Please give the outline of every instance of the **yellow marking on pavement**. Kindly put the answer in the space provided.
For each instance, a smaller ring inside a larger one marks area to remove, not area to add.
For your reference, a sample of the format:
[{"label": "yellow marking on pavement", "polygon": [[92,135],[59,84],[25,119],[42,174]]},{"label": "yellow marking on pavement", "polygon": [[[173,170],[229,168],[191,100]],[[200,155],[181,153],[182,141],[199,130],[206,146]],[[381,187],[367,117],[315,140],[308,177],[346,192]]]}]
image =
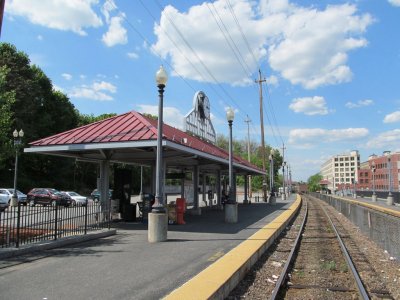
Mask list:
[{"label": "yellow marking on pavement", "polygon": [[186,299],[220,299],[225,297],[225,291],[231,291],[229,285],[237,283],[240,277],[244,275],[265,251],[273,242],[283,228],[300,207],[301,202],[301,198],[298,194],[296,201],[285,211],[271,222],[255,233],[223,256],[184,284],[169,294],[164,299],[169,300],[178,299],[176,300]]}]

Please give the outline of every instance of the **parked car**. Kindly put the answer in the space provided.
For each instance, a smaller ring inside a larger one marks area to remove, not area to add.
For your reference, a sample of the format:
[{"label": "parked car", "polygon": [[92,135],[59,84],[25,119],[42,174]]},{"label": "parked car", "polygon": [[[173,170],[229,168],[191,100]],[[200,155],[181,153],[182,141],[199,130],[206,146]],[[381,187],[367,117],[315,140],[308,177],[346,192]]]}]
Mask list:
[{"label": "parked car", "polygon": [[[27,205],[27,195],[18,190],[16,190],[19,203],[24,204],[22,205]],[[12,188],[0,188],[0,190],[1,192],[9,195],[9,205],[11,201],[11,199],[14,193],[14,189]]]},{"label": "parked car", "polygon": [[57,190],[52,188],[34,188],[27,194],[28,200],[28,202],[30,206],[34,206],[37,204],[48,205],[52,205],[54,206],[59,205],[67,207],[72,205],[72,200],[69,196],[64,194]]},{"label": "parked car", "polygon": [[[100,192],[96,189],[94,189],[91,194],[91,198],[92,198],[94,202],[98,202],[100,199]],[[112,189],[109,189],[109,199],[111,199],[113,191]]]},{"label": "parked car", "polygon": [[87,203],[87,197],[81,195],[73,191],[61,191],[68,196],[72,199],[72,206],[85,206]]},{"label": "parked car", "polygon": [[8,193],[7,193],[4,191],[0,190],[0,212],[4,211],[7,207],[8,209],[9,203],[9,198]]}]

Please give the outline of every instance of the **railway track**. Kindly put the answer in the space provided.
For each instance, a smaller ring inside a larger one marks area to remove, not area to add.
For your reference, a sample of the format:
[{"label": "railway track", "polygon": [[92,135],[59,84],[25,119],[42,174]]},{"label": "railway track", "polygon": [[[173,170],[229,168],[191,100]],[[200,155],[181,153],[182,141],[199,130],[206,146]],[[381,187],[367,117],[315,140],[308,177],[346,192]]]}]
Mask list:
[{"label": "railway track", "polygon": [[[395,299],[385,285],[382,275],[376,271],[362,249],[363,245],[358,244],[336,216],[338,214],[336,210],[322,201],[310,196],[303,196],[304,204],[299,214],[293,224],[286,233],[267,255],[243,281],[248,282],[247,286],[237,287],[227,299],[238,299],[242,298],[255,299],[377,299]],[[256,278],[255,274],[262,269],[273,269],[278,260],[282,266],[273,270],[279,275],[269,275],[266,283]],[[272,283],[270,278],[274,278]]]}]

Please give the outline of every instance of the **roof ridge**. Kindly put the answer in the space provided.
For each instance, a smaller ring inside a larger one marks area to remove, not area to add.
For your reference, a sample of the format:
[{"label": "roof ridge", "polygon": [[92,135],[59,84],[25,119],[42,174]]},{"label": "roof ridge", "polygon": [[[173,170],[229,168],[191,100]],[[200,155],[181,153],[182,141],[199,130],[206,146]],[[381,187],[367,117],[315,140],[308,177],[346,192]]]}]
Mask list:
[{"label": "roof ridge", "polygon": [[[129,112],[137,117],[141,122],[145,123],[146,127],[150,130],[157,136],[158,136],[158,131],[156,127],[149,121],[149,118],[136,111],[133,110]],[[164,124],[162,125],[168,125],[163,122]],[[158,124],[158,120],[155,121],[157,121],[156,123]]]}]

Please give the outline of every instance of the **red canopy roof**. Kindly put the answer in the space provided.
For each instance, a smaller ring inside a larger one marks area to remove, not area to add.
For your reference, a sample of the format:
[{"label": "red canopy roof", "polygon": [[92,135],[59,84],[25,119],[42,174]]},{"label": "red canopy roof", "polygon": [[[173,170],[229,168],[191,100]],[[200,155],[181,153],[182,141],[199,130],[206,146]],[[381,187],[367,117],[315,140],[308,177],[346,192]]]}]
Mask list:
[{"label": "red canopy roof", "polygon": [[[157,140],[157,121],[149,118],[135,111],[131,111],[126,113],[80,127],[48,137],[30,143],[32,147],[41,146],[54,146],[78,144],[96,144],[101,143],[124,142],[140,141]],[[229,155],[227,151],[199,138],[190,135],[176,128],[170,126],[164,123],[163,128],[163,138],[172,142],[212,155],[228,160]],[[260,170],[260,169],[241,157],[235,156],[234,162]]]}]

